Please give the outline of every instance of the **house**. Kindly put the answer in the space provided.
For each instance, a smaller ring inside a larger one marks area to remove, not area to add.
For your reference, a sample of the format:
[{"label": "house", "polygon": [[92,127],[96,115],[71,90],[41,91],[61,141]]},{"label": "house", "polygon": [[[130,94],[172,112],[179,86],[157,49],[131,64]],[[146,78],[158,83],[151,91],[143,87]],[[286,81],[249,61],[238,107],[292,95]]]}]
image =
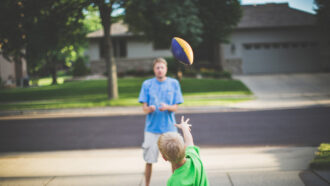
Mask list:
[{"label": "house", "polygon": [[17,65],[15,62],[11,61],[9,61],[0,54],[0,73],[1,85],[5,86],[6,87],[16,87],[14,86],[19,85],[23,86],[23,79],[28,77],[27,69],[27,65],[25,60],[22,60],[22,64],[21,65]]},{"label": "house", "polygon": [[[315,72],[326,71],[330,69],[328,50],[330,46],[330,41],[324,41],[324,37],[318,32],[315,15],[289,7],[287,3],[276,4],[270,3],[271,4],[253,5],[243,5],[243,16],[230,38],[230,43],[220,44],[221,61],[225,70],[229,71],[235,74],[258,74],[281,73]],[[142,70],[146,71],[151,70],[151,63],[153,58],[158,56],[167,57],[172,56],[169,49],[158,47],[149,42],[142,41],[135,36],[128,32],[128,27],[121,23],[116,23],[112,25],[111,30],[114,48],[113,53],[116,59],[118,72],[122,72],[128,70]],[[89,45],[88,53],[90,60],[91,69],[93,73],[104,73],[105,69],[101,44],[100,44],[103,31],[99,30],[88,35]],[[194,63],[198,63],[198,58]]]},{"label": "house", "polygon": [[[111,31],[113,51],[113,55],[115,58],[117,66],[117,71],[122,72],[131,70],[144,71],[150,71],[152,67],[151,66],[153,59],[156,57],[163,56],[161,57],[171,56],[170,48],[159,48],[155,47],[152,43],[145,41],[141,40],[138,36],[134,36],[133,34],[128,32],[128,26],[123,24],[122,21],[118,23],[114,23],[111,27]],[[105,62],[103,58],[104,54],[102,43],[103,30],[98,30],[98,31],[88,34],[89,46],[87,53],[89,57],[91,72],[94,74],[103,74],[105,71]]]},{"label": "house", "polygon": [[327,48],[329,49],[329,42],[323,42],[324,38],[318,31],[316,24],[316,16],[312,14],[291,8],[286,3],[282,4],[251,5],[243,6],[243,16],[236,29],[231,35],[230,44],[222,44],[221,48],[224,55],[224,65],[226,69],[237,74],[276,73],[318,72],[330,69],[329,59],[326,55]]}]

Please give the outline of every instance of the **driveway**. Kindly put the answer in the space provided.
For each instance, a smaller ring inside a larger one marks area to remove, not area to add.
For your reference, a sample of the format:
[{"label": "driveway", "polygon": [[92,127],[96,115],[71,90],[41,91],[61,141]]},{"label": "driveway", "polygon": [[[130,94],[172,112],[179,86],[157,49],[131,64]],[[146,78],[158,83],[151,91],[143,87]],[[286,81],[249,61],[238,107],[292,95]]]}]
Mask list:
[{"label": "driveway", "polygon": [[236,107],[257,108],[267,108],[290,107],[315,106],[326,105],[330,105],[330,73],[315,73],[313,74],[288,74],[266,75],[242,75],[234,76],[234,78],[242,81],[253,92],[257,99],[252,101],[242,103],[235,105]]}]

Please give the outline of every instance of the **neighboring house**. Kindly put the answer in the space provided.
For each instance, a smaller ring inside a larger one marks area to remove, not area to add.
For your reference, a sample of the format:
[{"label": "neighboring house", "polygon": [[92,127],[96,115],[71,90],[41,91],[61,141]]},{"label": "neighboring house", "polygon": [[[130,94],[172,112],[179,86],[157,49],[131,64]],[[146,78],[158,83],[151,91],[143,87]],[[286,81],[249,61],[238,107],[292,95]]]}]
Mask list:
[{"label": "neighboring house", "polygon": [[325,55],[326,48],[329,47],[329,41],[323,42],[324,38],[321,36],[316,27],[316,16],[312,14],[291,8],[286,4],[269,4],[253,6],[254,5],[243,6],[243,16],[235,31],[231,34],[230,44],[222,45],[224,57],[224,65],[227,70],[237,73],[249,74],[258,73],[282,73],[305,72],[316,72],[328,70],[330,66],[329,61]]},{"label": "neighboring house", "polygon": [[[330,42],[325,40],[317,30],[316,25],[316,19],[315,15],[288,7],[288,3],[280,4],[275,4],[274,3],[261,5],[243,5],[243,17],[231,35],[229,44],[220,44],[221,59],[224,69],[236,74],[277,73],[316,72],[330,70],[328,51]],[[118,72],[130,70],[151,70],[151,62],[154,57],[160,56],[165,57],[172,56],[170,52],[169,48],[160,48],[155,46],[151,43],[142,41],[128,32],[127,26],[121,23],[117,23],[112,25],[111,33],[113,41],[114,51],[114,56],[116,57]],[[88,54],[90,58],[91,69],[93,73],[104,73],[105,69],[102,48],[100,42],[104,31],[100,30],[92,33],[88,35],[89,41],[89,47]]]},{"label": "neighboring house", "polygon": [[[171,56],[169,48],[159,48],[155,47],[152,43],[141,40],[138,36],[134,36],[128,32],[128,26],[121,23],[114,23],[111,27],[111,32],[113,47],[113,54],[116,60],[117,66],[117,71],[122,72],[130,70],[145,71],[150,71],[153,58],[157,57],[162,56],[162,57]],[[101,74],[105,72],[105,62],[103,58],[104,52],[102,43],[103,29],[95,32],[88,34],[89,42],[89,48],[87,52],[89,57],[90,65],[91,70],[93,74]]]},{"label": "neighboring house", "polygon": [[[1,83],[6,87],[15,87],[16,85],[16,83],[23,86],[23,78],[24,78],[28,77],[27,70],[27,66],[25,60],[22,60],[22,62],[21,66],[16,65],[15,62],[9,61],[0,54],[0,71]],[[18,72],[19,73],[24,77],[18,80],[17,77]]]}]

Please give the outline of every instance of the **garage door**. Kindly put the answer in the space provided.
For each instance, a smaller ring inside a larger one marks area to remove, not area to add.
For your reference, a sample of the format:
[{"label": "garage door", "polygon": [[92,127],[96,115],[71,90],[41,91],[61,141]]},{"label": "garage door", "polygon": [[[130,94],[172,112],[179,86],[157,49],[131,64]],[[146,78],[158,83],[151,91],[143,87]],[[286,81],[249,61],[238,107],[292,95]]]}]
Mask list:
[{"label": "garage door", "polygon": [[315,42],[287,42],[285,43],[247,43],[243,44],[242,61],[243,61],[242,66],[243,72],[244,74],[267,73],[281,73],[314,72],[321,71],[322,67],[321,64],[319,48],[318,44]]}]

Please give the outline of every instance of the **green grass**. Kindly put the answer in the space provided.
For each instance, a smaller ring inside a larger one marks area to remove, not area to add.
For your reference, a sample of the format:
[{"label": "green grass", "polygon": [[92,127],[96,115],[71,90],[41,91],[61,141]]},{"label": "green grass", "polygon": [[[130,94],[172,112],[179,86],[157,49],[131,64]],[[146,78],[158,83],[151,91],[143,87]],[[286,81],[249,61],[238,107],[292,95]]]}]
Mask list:
[{"label": "green grass", "polygon": [[[41,86],[46,86],[51,85],[52,81],[52,78],[46,77],[47,78],[42,78],[38,79],[38,84],[36,85]],[[63,84],[65,79],[68,79],[72,77],[70,76],[62,76],[57,78],[57,83],[59,84]],[[32,84],[32,80],[30,80],[30,84]]]},{"label": "green grass", "polygon": [[[115,106],[136,106],[140,105],[137,99],[142,83],[146,78],[121,78],[118,80],[118,84],[120,99],[109,101],[106,94],[106,80],[93,80],[66,82],[62,84],[51,86],[46,85],[38,87],[22,88],[8,89],[0,90],[0,110],[15,110],[38,109],[74,108],[94,107]],[[183,105],[187,106],[208,105],[225,105],[252,99],[251,93],[246,86],[239,81],[235,80],[205,79],[192,79],[187,78],[181,81],[181,86],[185,101]]]},{"label": "green grass", "polygon": [[322,143],[318,148],[318,152],[316,152],[316,155],[313,161],[311,162],[310,167],[314,169],[323,169],[330,170],[330,143]]}]

